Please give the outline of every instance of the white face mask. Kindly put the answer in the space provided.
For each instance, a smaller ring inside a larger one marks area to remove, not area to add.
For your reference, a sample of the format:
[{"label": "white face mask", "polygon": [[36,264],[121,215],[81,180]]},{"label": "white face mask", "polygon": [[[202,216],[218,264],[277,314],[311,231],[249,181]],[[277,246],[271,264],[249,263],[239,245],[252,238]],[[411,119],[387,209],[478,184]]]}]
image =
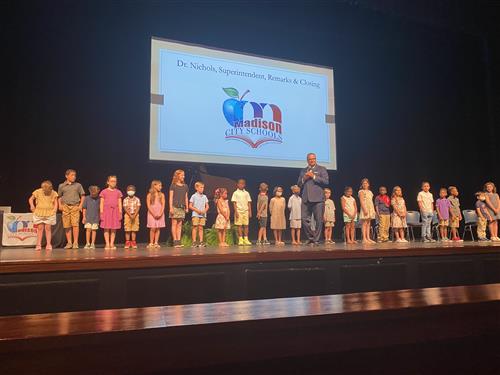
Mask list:
[{"label": "white face mask", "polygon": [[282,197],[282,192],[278,191],[276,192],[276,196],[280,197],[281,195]]},{"label": "white face mask", "polygon": [[127,195],[131,197],[133,197],[135,195],[135,191],[129,190],[131,191],[127,191]]}]

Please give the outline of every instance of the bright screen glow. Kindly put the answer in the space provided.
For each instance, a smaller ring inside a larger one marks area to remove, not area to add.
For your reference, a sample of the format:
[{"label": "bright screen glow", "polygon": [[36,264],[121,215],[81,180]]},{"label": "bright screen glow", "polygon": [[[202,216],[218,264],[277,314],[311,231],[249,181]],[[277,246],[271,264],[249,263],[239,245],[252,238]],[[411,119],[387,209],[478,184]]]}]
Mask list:
[{"label": "bright screen glow", "polygon": [[318,162],[329,169],[336,169],[335,117],[333,79],[333,69],[248,55],[153,38],[151,58],[150,160],[157,160],[286,167],[304,167],[307,152],[316,152]]}]

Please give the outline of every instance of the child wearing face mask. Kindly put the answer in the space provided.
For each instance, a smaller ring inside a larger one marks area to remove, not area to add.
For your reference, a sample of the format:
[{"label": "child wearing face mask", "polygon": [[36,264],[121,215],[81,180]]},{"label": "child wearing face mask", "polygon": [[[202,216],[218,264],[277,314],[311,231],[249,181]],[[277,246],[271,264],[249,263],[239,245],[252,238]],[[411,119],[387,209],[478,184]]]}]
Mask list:
[{"label": "child wearing face mask", "polygon": [[283,192],[283,189],[280,185],[274,188],[274,197],[270,200],[269,207],[270,214],[271,218],[271,222],[270,226],[273,231],[275,240],[275,244],[280,246],[285,244],[282,240],[282,233],[286,228],[286,222],[285,213],[286,199],[282,196]]},{"label": "child wearing face mask", "polygon": [[139,212],[141,205],[140,199],[135,196],[136,191],[136,187],[133,185],[128,185],[126,191],[128,196],[123,199],[123,208],[125,213],[124,218],[125,240],[125,244],[124,248],[127,249],[132,248],[137,250],[136,235],[139,230]]}]

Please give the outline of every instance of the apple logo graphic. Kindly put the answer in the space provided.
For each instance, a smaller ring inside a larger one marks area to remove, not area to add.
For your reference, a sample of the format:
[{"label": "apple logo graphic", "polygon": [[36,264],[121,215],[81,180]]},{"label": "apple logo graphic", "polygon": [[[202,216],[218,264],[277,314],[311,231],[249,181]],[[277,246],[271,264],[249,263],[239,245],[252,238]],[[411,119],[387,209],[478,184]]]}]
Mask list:
[{"label": "apple logo graphic", "polygon": [[243,107],[248,102],[242,100],[245,95],[251,91],[246,90],[242,96],[240,97],[237,89],[233,88],[223,88],[223,91],[232,98],[224,101],[223,106],[223,113],[227,121],[231,126],[235,126],[235,123],[243,121]]}]

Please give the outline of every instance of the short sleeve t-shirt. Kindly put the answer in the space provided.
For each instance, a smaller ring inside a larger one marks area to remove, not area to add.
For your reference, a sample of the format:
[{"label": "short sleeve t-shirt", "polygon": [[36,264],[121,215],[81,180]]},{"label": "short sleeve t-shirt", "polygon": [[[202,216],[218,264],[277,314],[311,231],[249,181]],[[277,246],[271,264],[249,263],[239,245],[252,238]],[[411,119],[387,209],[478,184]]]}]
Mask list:
[{"label": "short sleeve t-shirt", "polygon": [[428,192],[420,191],[417,196],[417,202],[422,202],[422,212],[427,213],[432,213],[433,211],[432,205],[434,201],[433,196],[431,192]]},{"label": "short sleeve t-shirt", "polygon": [[375,199],[375,207],[378,208],[378,211],[380,215],[389,215],[390,213],[390,199],[388,195],[378,195]]},{"label": "short sleeve t-shirt", "polygon": [[293,194],[289,199],[288,206],[290,210],[290,214],[289,219],[292,220],[300,220],[301,218],[301,206],[302,200],[300,196],[295,194]]},{"label": "short sleeve t-shirt", "polygon": [[85,192],[81,184],[77,182],[72,183],[64,182],[59,185],[58,190],[58,194],[61,199],[61,203],[68,205],[76,205],[80,203],[81,197],[85,195]]},{"label": "short sleeve t-shirt", "polygon": [[34,214],[39,217],[47,217],[55,215],[56,212],[54,208],[54,201],[59,195],[53,190],[48,196],[44,193],[43,189],[39,188],[40,189],[35,190],[32,194],[35,199],[36,203]]},{"label": "short sleeve t-shirt", "polygon": [[268,203],[269,199],[267,195],[268,194],[260,194],[258,195],[257,204],[257,212],[261,214],[259,215],[262,217],[268,217]]},{"label": "short sleeve t-shirt", "polygon": [[484,218],[487,219],[489,218],[489,214],[487,208],[487,206],[485,202],[480,200],[477,200],[475,204],[475,207],[479,209]]},{"label": "short sleeve t-shirt", "polygon": [[95,224],[99,224],[100,218],[99,212],[100,208],[100,200],[99,196],[98,196],[94,198],[90,196],[86,196],[84,200],[82,208],[86,210],[86,223]]},{"label": "short sleeve t-shirt", "polygon": [[442,220],[449,220],[449,212],[451,205],[450,201],[446,198],[440,198],[436,200],[436,208],[438,209],[439,213],[441,216]]},{"label": "short sleeve t-shirt", "polygon": [[233,193],[231,201],[236,204],[237,210],[241,212],[245,212],[248,211],[248,203],[252,201],[249,193],[244,189],[242,190],[238,189]]},{"label": "short sleeve t-shirt", "polygon": [[[199,210],[205,210],[206,204],[208,203],[208,199],[206,195],[202,194],[200,194],[197,192],[192,195],[189,202],[193,205],[193,207]],[[206,217],[206,213],[204,214],[200,214],[194,211],[192,211],[192,217]]]},{"label": "short sleeve t-shirt", "polygon": [[173,191],[173,195],[172,204],[174,208],[179,208],[186,209],[185,204],[185,199],[186,195],[188,192],[188,188],[187,184],[179,185],[172,183],[169,190]]},{"label": "short sleeve t-shirt", "polygon": [[449,196],[448,199],[449,200],[451,205],[450,210],[452,215],[455,216],[459,216],[460,214],[460,203],[458,198],[453,196]]}]

